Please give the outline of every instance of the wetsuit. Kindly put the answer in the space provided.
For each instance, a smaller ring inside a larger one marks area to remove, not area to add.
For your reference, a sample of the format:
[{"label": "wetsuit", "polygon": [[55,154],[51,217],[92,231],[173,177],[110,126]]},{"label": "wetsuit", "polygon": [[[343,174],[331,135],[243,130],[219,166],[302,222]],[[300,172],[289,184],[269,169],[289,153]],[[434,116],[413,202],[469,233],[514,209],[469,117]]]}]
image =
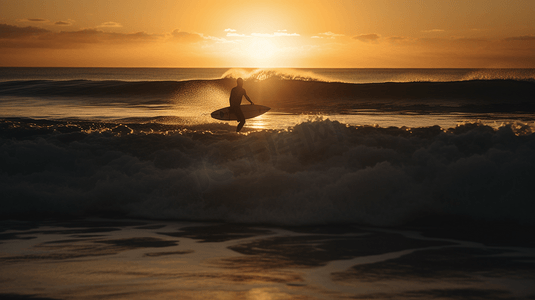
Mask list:
[{"label": "wetsuit", "polygon": [[248,97],[245,90],[240,86],[235,86],[231,91],[229,102],[230,102],[230,112],[235,114],[239,123],[237,128],[237,132],[239,132],[244,125],[245,123],[245,118],[242,111],[240,107],[243,96]]}]

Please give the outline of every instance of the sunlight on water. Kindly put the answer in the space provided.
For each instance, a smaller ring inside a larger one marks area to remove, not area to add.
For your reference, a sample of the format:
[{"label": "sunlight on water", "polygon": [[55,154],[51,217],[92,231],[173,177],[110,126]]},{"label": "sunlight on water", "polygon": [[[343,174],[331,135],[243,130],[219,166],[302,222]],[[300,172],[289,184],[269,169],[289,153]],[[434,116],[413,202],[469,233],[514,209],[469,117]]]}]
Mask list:
[{"label": "sunlight on water", "polygon": [[[403,115],[377,112],[373,113],[339,114],[317,114],[313,115],[301,114],[288,114],[273,112],[269,112],[261,116],[246,120],[245,130],[267,130],[271,129],[280,130],[285,130],[298,124],[312,120],[328,120],[335,121],[352,126],[402,127],[414,128],[419,127],[429,127],[437,125],[443,128],[454,128],[455,126],[469,122],[475,122],[497,128],[506,123],[514,123],[519,122],[517,118],[505,114],[493,117],[486,114],[471,114],[455,113],[440,115],[415,115],[405,114]],[[527,119],[524,123],[529,125],[535,127],[535,122]],[[235,121],[225,122],[232,126],[237,124]],[[220,122],[216,119],[211,121]]]},{"label": "sunlight on water", "polygon": [[247,123],[246,123],[249,128],[259,130],[268,129],[268,121],[267,123],[265,114],[260,116],[247,120]]},{"label": "sunlight on water", "polygon": [[92,120],[109,120],[125,118],[126,115],[130,118],[147,118],[165,116],[176,116],[176,110],[165,106],[151,107],[131,107],[109,106],[105,107],[101,106],[83,105],[77,105],[67,104],[63,101],[47,101],[47,102],[28,100],[30,101],[19,101],[17,106],[11,105],[5,106],[0,103],[0,117],[11,117],[15,116],[28,118],[47,119],[55,119],[74,118]]}]

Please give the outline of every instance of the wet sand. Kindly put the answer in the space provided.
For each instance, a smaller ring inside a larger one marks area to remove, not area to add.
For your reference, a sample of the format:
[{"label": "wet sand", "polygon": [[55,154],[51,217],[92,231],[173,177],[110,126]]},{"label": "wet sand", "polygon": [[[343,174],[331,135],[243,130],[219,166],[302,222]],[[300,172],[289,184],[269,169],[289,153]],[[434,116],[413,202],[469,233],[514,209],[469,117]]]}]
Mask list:
[{"label": "wet sand", "polygon": [[352,225],[302,227],[283,227],[213,223],[131,220],[92,219],[88,220],[34,221],[0,221],[0,299],[535,299],[535,249],[530,228],[500,226],[480,228],[461,226],[457,228],[409,227],[394,229],[363,227]]}]

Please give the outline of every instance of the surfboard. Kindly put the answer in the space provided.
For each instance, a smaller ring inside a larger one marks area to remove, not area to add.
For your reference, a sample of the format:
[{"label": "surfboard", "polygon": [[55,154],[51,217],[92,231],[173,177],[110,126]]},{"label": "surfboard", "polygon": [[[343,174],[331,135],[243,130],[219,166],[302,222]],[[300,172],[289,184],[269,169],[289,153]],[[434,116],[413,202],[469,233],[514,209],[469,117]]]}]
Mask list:
[{"label": "surfboard", "polygon": [[[262,105],[241,105],[240,107],[244,115],[245,119],[253,118],[263,114],[270,110],[270,108]],[[211,117],[215,119],[229,121],[233,120],[237,120],[236,114],[230,112],[230,107],[224,107],[226,108],[219,109],[211,113]]]}]

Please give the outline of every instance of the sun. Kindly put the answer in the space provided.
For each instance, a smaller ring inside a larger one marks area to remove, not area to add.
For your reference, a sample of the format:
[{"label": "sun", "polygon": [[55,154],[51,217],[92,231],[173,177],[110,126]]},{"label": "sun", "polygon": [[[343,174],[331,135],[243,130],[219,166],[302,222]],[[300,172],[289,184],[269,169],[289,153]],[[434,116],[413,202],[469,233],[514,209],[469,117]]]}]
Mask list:
[{"label": "sun", "polygon": [[249,60],[256,65],[260,66],[271,66],[276,64],[277,58],[279,51],[277,46],[271,39],[267,38],[256,38],[251,40],[245,48],[245,53]]}]

